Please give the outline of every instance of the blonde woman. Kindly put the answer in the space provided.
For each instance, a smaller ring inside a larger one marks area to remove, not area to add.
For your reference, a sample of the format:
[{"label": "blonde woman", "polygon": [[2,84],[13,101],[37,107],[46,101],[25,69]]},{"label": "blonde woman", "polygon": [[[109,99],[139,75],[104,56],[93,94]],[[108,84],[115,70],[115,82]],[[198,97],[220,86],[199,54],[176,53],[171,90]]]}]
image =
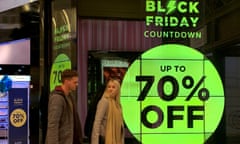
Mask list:
[{"label": "blonde woman", "polygon": [[124,128],[123,121],[122,110],[120,102],[120,80],[118,79],[109,79],[102,97],[98,103],[94,122],[93,127],[91,139],[91,144],[124,144]]}]

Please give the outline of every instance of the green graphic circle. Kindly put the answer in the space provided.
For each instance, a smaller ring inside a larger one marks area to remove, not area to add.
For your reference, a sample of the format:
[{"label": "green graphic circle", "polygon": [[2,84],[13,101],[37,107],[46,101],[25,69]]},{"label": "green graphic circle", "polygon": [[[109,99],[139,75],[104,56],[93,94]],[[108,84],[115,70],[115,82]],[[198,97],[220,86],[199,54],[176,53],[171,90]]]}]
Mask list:
[{"label": "green graphic circle", "polygon": [[65,54],[59,54],[54,61],[54,63],[52,65],[50,77],[50,90],[52,91],[55,87],[56,86],[61,84],[61,74],[63,70],[67,69],[71,69],[71,61],[67,55]]},{"label": "green graphic circle", "polygon": [[213,64],[202,54],[196,50],[187,46],[176,44],[167,44],[155,47],[147,51],[140,56],[132,63],[124,77],[121,89],[121,101],[123,108],[124,121],[132,134],[137,140],[144,144],[162,143],[165,144],[203,144],[215,131],[222,117],[224,106],[224,91],[221,79]]}]

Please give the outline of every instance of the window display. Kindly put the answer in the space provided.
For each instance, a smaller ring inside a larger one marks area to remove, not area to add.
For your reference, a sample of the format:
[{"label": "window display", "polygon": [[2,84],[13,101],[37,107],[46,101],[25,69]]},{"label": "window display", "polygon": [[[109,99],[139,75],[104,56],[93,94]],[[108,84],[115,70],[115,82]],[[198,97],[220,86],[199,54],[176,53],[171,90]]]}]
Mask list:
[{"label": "window display", "polygon": [[29,101],[29,88],[30,76],[26,75],[0,75],[0,135],[1,143],[14,143],[19,142],[28,144],[29,131],[28,128],[28,117],[29,113],[28,109]]}]

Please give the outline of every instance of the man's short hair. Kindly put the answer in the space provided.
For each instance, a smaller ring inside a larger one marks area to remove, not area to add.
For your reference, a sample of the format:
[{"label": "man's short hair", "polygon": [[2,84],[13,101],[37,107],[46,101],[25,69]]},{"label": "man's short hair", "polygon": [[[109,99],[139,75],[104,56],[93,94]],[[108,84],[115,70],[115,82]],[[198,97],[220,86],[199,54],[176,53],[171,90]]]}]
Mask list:
[{"label": "man's short hair", "polygon": [[78,74],[76,70],[67,69],[63,71],[61,75],[61,79],[62,83],[67,79],[70,79],[74,77],[78,77]]}]

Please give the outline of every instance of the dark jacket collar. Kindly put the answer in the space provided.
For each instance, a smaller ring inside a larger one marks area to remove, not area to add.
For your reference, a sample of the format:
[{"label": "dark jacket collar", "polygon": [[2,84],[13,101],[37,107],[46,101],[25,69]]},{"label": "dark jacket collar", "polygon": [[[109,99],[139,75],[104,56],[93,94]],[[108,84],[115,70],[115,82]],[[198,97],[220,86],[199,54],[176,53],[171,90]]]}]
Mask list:
[{"label": "dark jacket collar", "polygon": [[62,95],[65,95],[63,90],[60,84],[58,87],[57,85],[54,89],[54,92]]}]

